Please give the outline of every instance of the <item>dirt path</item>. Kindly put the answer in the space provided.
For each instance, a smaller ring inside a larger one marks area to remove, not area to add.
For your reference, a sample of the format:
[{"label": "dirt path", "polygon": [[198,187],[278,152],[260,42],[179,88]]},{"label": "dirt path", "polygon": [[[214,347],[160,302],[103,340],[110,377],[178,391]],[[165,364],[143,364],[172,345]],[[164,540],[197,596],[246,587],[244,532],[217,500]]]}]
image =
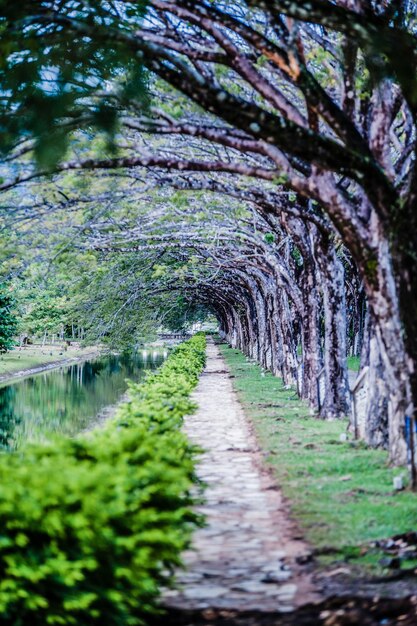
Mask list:
[{"label": "dirt path", "polygon": [[261,454],[242,409],[235,395],[225,363],[214,343],[209,343],[207,365],[193,397],[199,406],[197,413],[187,418],[185,428],[191,439],[205,449],[199,468],[199,475],[208,485],[205,505],[200,509],[207,517],[207,527],[196,532],[193,551],[186,554],[187,571],[179,576],[181,590],[166,592],[164,603],[168,606],[189,609],[219,608],[245,610],[279,611],[286,612],[301,604],[317,599],[310,579],[296,564],[295,559],[308,552],[308,547],[296,537],[297,531],[289,519],[279,491],[262,465]]}]

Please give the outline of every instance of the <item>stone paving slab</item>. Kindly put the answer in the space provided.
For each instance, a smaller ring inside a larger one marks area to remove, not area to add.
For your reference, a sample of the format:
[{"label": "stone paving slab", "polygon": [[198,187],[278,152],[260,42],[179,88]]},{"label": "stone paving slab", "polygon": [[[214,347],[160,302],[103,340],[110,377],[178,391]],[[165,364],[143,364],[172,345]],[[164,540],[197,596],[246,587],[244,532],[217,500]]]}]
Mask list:
[{"label": "stone paving slab", "polygon": [[293,538],[296,530],[290,521],[280,493],[263,466],[261,454],[248,422],[234,392],[224,361],[215,345],[209,342],[207,365],[193,396],[199,407],[195,414],[186,418],[185,429],[190,438],[205,450],[198,468],[199,477],[207,483],[206,502],[199,508],[207,516],[207,526],[197,531],[194,537],[193,548],[185,554],[187,571],[178,575],[179,589],[165,592],[163,603],[167,606],[194,610],[208,608],[277,611],[286,612],[301,604],[317,599],[310,579],[295,563],[295,558],[307,552],[308,548],[303,542]]}]

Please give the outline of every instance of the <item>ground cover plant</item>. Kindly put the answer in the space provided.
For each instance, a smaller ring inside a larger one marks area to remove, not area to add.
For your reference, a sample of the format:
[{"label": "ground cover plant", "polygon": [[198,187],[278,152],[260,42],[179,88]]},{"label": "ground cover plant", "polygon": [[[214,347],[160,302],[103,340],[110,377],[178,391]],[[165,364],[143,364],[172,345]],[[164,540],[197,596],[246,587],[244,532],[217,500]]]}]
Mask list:
[{"label": "ground cover plant", "polygon": [[192,531],[202,520],[191,508],[200,494],[194,469],[196,450],[180,430],[183,416],[195,408],[188,396],[197,381],[205,361],[205,337],[196,336],[175,349],[161,368],[148,376],[144,384],[131,386],[130,399],[104,428],[73,439],[59,439],[44,445],[29,445],[19,453],[1,455],[0,460],[0,611],[2,624],[18,625],[72,624],[77,625],[102,624],[119,626],[145,623],[146,617],[155,612],[161,587],[172,585],[174,568],[181,565],[181,552],[188,546]]},{"label": "ground cover plant", "polygon": [[[231,371],[234,386],[247,414],[254,422],[258,438],[285,496],[289,499],[292,511],[307,539],[316,548],[321,564],[329,564],[342,559],[347,560],[366,571],[381,572],[381,552],[372,548],[371,542],[414,530],[417,513],[415,494],[408,490],[398,492],[393,490],[393,477],[406,471],[388,467],[386,450],[367,448],[362,442],[340,441],[340,434],[346,433],[348,421],[343,419],[331,421],[317,419],[303,401],[298,398],[294,390],[285,386],[280,379],[263,370],[239,351],[221,343],[221,351]],[[416,563],[405,560],[402,567],[411,569]]]}]

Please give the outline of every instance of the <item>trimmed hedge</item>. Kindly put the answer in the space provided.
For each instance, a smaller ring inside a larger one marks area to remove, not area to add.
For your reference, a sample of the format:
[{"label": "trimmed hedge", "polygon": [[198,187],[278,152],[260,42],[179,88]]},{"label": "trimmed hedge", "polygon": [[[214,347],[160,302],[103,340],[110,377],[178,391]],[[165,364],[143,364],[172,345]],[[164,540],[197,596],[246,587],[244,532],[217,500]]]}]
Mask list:
[{"label": "trimmed hedge", "polygon": [[181,566],[181,552],[189,546],[192,531],[202,520],[192,509],[196,501],[195,449],[180,430],[183,416],[196,409],[188,397],[198,379],[205,362],[205,337],[198,335],[176,348],[158,371],[147,376],[144,383],[130,386],[130,399],[104,428],[74,439],[60,439],[45,445],[28,445],[22,452],[0,456],[0,623],[14,626],[77,625],[128,626],[145,623],[146,617],[156,611],[160,587],[172,585],[174,568]]}]

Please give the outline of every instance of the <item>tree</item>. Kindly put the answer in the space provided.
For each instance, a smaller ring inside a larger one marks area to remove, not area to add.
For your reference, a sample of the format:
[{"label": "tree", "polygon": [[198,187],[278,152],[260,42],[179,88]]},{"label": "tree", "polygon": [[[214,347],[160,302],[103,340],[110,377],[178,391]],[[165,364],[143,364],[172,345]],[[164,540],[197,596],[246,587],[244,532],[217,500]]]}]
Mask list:
[{"label": "tree", "polygon": [[[184,171],[217,171],[282,185],[283,191],[296,193],[300,209],[317,202],[317,213],[325,211],[354,260],[364,284],[374,335],[388,387],[391,459],[398,463],[405,460],[404,416],[417,408],[417,309],[416,211],[417,185],[415,145],[416,123],[416,46],[415,2],[354,2],[318,0],[295,2],[284,0],[221,3],[201,0],[152,0],[144,23],[114,13],[102,24],[81,12],[68,13],[69,2],[60,3],[58,10],[46,1],[51,11],[31,16],[30,34],[41,48],[46,29],[51,28],[57,51],[67,38],[83,35],[86,41],[111,48],[121,47],[177,91],[174,98],[182,104],[186,98],[192,105],[192,116],[170,115],[166,107],[155,107],[150,117],[142,114],[132,97],[128,106],[118,97],[119,85],[116,80],[105,96],[119,102],[121,128],[167,136],[196,137],[211,145],[216,158],[196,158],[187,151],[167,153],[164,145],[150,152],[134,142],[121,146],[123,154],[112,158],[79,158],[62,164],[60,169],[156,167]],[[25,164],[18,179],[29,180],[37,174]],[[27,34],[19,21],[14,21],[15,33]],[[84,112],[95,106],[93,100],[83,102]],[[338,302],[332,295],[328,302]]]},{"label": "tree", "polygon": [[[216,180],[213,175],[168,175],[151,170],[142,184],[140,171],[122,171],[92,177],[87,173],[55,178],[53,186],[36,185],[31,188],[37,197],[27,199],[8,221],[32,219],[42,236],[38,238],[33,227],[27,228],[20,246],[34,252],[36,259],[43,253],[48,271],[39,294],[40,302],[44,291],[59,288],[55,295],[72,293],[75,318],[81,320],[88,339],[108,342],[117,349],[134,345],[145,330],[155,331],[158,326],[176,326],[182,320],[204,309],[214,312],[227,340],[279,376],[289,385],[297,383],[298,391],[323,418],[345,416],[348,409],[346,358],[346,298],[349,293],[349,308],[357,308],[361,290],[351,258],[325,216],[295,202],[292,194],[272,188],[268,191],[258,186],[237,184],[236,180]],[[373,409],[372,401],[357,433],[372,445],[386,445],[389,438],[386,422]],[[58,187],[62,198],[50,207],[51,190]],[[319,371],[325,382],[318,399],[316,375]],[[355,330],[356,350],[360,351],[360,332]],[[39,221],[38,210],[45,210],[45,220]],[[44,241],[47,231],[54,245]],[[39,200],[46,189],[45,205]],[[60,238],[55,232],[59,222]],[[166,184],[179,190],[167,190]],[[74,186],[84,191],[74,193]],[[39,297],[34,292],[34,305]],[[118,185],[112,190],[112,180]]]},{"label": "tree", "polygon": [[14,338],[17,332],[18,326],[18,322],[15,314],[13,310],[14,300],[8,289],[4,284],[0,284],[0,353],[4,353],[13,348],[15,344]]}]

